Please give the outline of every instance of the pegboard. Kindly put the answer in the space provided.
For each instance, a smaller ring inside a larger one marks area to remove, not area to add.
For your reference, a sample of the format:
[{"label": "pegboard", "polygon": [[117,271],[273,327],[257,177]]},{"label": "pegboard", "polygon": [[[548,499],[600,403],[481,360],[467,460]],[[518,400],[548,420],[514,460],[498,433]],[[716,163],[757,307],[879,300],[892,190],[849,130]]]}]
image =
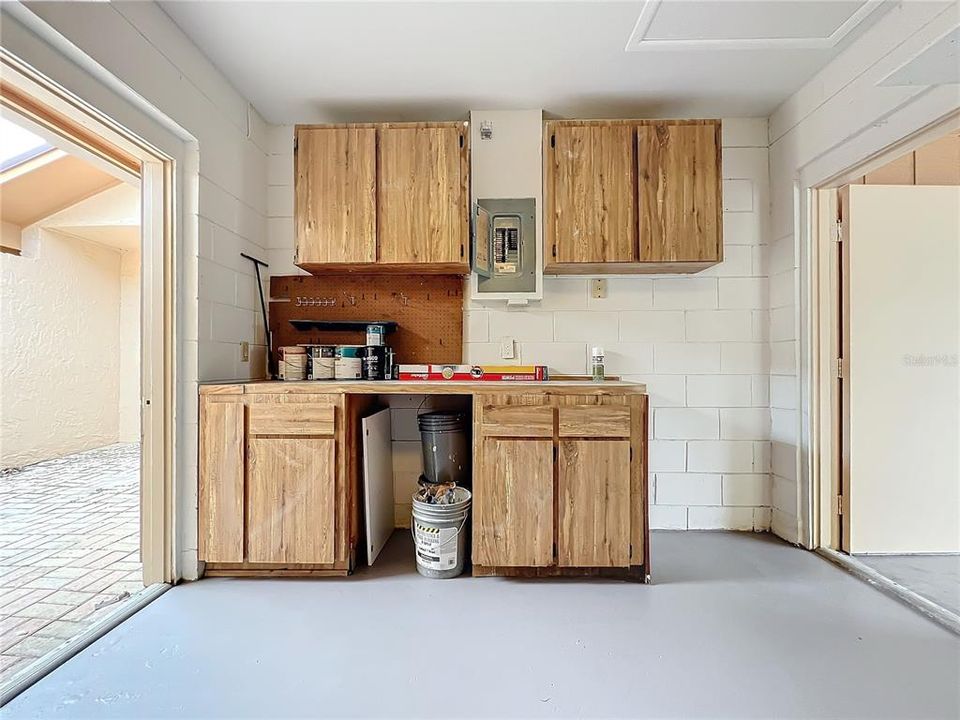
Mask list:
[{"label": "pegboard", "polygon": [[463,312],[463,278],[459,276],[437,275],[393,275],[345,274],[341,275],[271,277],[269,310],[274,354],[279,346],[303,344],[365,344],[365,331],[336,331],[298,330],[290,324],[289,320],[345,320],[396,321],[398,329],[387,336],[385,342],[395,350],[397,363],[460,363],[462,358]]}]

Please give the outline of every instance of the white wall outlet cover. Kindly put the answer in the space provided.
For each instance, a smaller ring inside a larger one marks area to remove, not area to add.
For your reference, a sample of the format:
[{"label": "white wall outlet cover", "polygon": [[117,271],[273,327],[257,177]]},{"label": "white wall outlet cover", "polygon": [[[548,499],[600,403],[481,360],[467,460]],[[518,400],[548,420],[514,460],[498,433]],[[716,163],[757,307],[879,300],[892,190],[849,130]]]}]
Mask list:
[{"label": "white wall outlet cover", "polygon": [[607,294],[607,283],[605,279],[593,279],[591,282],[591,287],[592,297],[596,299],[606,298]]},{"label": "white wall outlet cover", "polygon": [[241,362],[249,362],[249,342],[244,341],[240,343]]},{"label": "white wall outlet cover", "polygon": [[501,359],[515,359],[515,342],[513,338],[502,338],[500,342],[500,355]]}]

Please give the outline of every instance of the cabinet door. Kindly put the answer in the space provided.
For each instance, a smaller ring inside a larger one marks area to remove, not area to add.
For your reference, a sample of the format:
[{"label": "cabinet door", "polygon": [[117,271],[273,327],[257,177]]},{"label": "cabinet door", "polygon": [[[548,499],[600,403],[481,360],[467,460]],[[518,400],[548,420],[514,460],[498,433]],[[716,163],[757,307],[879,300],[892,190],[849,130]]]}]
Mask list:
[{"label": "cabinet door", "polygon": [[248,479],[247,558],[249,562],[280,563],[333,563],[335,559],[335,439],[252,437],[248,439]]},{"label": "cabinet door", "polygon": [[296,263],[304,265],[338,263],[373,263],[376,259],[376,130],[372,128],[298,128],[295,162]]},{"label": "cabinet door", "polygon": [[722,257],[722,219],[719,123],[701,124],[676,124],[661,122],[638,127],[639,211],[640,262],[669,262],[720,261]]},{"label": "cabinet door", "polygon": [[553,263],[604,263],[635,262],[637,258],[636,187],[636,170],[633,127],[622,125],[603,126],[597,125],[570,126],[558,125],[552,129],[548,186],[552,190],[548,203],[548,238],[552,237],[551,257]]},{"label": "cabinet door", "polygon": [[631,469],[629,440],[564,440],[559,443],[558,464],[559,525],[558,530],[558,565],[570,567],[627,567],[630,563],[630,534],[631,522],[630,473]]},{"label": "cabinet door", "polygon": [[212,401],[204,398],[201,408],[200,423],[198,522],[199,532],[199,559],[206,562],[241,562],[243,558],[244,519],[243,514],[244,482],[244,405],[238,401]]},{"label": "cabinet door", "polygon": [[381,263],[407,264],[460,263],[466,265],[465,249],[469,234],[469,208],[466,187],[466,164],[463,128],[457,124],[438,127],[382,127],[379,132],[378,215],[379,259]]},{"label": "cabinet door", "polygon": [[488,438],[482,439],[479,473],[474,476],[474,562],[481,566],[524,567],[548,566],[554,564],[553,549],[553,444],[551,439]]}]

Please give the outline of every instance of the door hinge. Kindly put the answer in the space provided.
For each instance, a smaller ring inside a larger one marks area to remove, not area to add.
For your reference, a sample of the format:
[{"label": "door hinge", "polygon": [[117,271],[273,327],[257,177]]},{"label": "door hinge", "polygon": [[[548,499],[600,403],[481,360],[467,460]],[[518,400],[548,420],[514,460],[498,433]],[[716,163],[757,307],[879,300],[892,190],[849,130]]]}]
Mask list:
[{"label": "door hinge", "polygon": [[837,219],[836,224],[836,239],[835,237],[836,242],[841,243],[843,235],[843,222],[841,219]]},{"label": "door hinge", "polygon": [[842,516],[843,514],[843,496],[838,494],[837,499],[836,514]]},{"label": "door hinge", "polygon": [[836,377],[839,379],[843,379],[843,358],[838,356],[836,364]]}]

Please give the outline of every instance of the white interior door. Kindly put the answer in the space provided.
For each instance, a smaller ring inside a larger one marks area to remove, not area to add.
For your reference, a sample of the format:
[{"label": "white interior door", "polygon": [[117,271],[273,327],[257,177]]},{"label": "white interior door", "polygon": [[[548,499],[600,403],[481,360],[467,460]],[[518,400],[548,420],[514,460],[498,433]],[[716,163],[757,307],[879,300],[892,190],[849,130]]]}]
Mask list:
[{"label": "white interior door", "polygon": [[960,394],[958,357],[960,310],[960,187],[882,186],[849,186],[849,206],[844,212],[848,256],[847,373],[843,382],[849,382],[848,471],[849,552],[855,553],[919,553],[960,551]]},{"label": "white interior door", "polygon": [[392,466],[391,422],[389,409],[384,409],[362,419],[364,488],[364,495],[366,526],[366,539],[368,564],[372,565],[394,530],[394,494]]}]

